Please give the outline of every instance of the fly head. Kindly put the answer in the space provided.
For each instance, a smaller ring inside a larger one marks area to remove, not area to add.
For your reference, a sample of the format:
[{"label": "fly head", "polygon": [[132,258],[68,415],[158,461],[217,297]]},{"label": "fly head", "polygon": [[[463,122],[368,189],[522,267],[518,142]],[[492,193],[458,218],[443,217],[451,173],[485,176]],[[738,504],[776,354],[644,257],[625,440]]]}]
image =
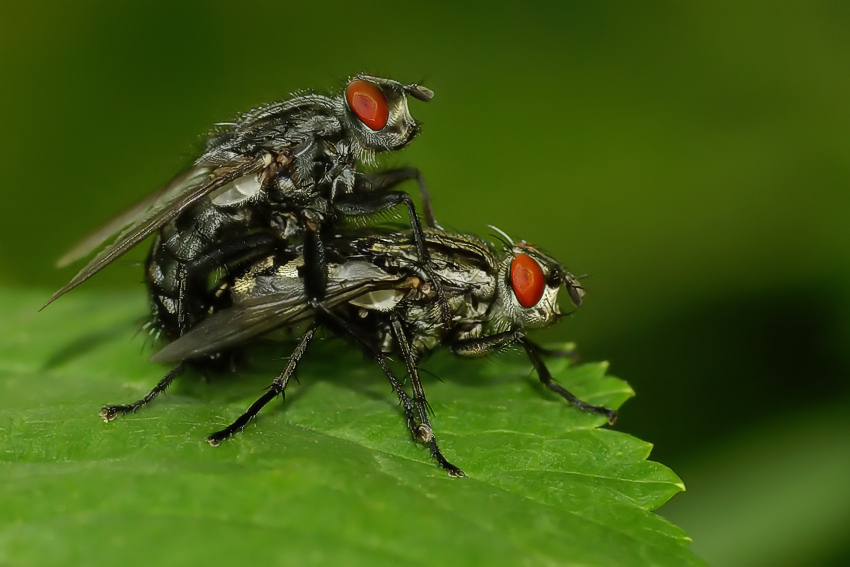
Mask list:
[{"label": "fly head", "polygon": [[513,328],[531,328],[548,326],[557,321],[561,313],[558,301],[558,296],[562,286],[566,288],[571,302],[578,307],[581,303],[584,292],[576,278],[568,272],[554,259],[531,245],[523,243],[509,247],[499,264],[499,277],[497,281],[496,316]]},{"label": "fly head", "polygon": [[420,131],[420,127],[410,114],[407,101],[407,95],[422,101],[429,101],[433,96],[433,92],[418,84],[405,85],[396,81],[362,73],[350,79],[346,86],[343,99],[344,109],[344,120],[353,136],[353,140],[366,152],[377,152],[395,150],[405,147]]}]

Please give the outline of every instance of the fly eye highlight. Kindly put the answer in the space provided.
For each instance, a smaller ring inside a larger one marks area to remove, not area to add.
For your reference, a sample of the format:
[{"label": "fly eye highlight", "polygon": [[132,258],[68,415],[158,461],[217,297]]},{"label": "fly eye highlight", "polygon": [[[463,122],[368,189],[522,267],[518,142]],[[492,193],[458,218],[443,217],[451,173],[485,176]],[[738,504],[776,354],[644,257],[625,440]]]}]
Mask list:
[{"label": "fly eye highlight", "polygon": [[346,97],[349,107],[366,126],[375,131],[380,130],[387,124],[389,113],[388,101],[383,92],[374,84],[364,80],[358,80],[350,83],[346,89]]},{"label": "fly eye highlight", "polygon": [[546,285],[544,275],[541,267],[534,259],[525,254],[517,254],[512,261],[510,271],[510,278],[513,291],[519,302],[523,307],[528,308],[535,306],[542,298]]}]

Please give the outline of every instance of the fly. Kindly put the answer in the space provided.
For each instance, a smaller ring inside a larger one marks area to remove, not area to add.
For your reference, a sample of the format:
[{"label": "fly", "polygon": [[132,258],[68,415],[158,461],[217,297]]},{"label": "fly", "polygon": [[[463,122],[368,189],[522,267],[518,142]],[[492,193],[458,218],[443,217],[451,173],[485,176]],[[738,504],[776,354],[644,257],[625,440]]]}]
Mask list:
[{"label": "fly", "polygon": [[361,164],[373,164],[378,154],[402,149],[415,138],[421,129],[408,110],[407,97],[428,102],[434,93],[422,86],[361,74],[349,79],[343,91],[330,96],[306,92],[250,112],[232,123],[221,125],[207,140],[206,149],[193,165],[164,187],[80,242],[58,261],[61,267],[89,255],[114,236],[72,279],[49,299],[45,306],[99,272],[150,235],[157,234],[145,268],[152,297],[154,329],[173,341],[202,319],[213,300],[209,292],[219,272],[237,272],[261,258],[295,242],[304,242],[304,283],[309,301],[316,304],[324,298],[327,279],[324,248],[327,234],[340,218],[370,215],[402,205],[407,208],[420,262],[428,269],[421,225],[409,194],[391,189],[405,180],[418,179],[427,226],[436,225],[429,198],[419,171],[413,167],[370,173],[360,171]]},{"label": "fly", "polygon": [[[441,453],[428,416],[428,405],[419,375],[419,361],[443,344],[458,356],[481,357],[512,345],[522,346],[542,383],[581,410],[602,414],[613,424],[618,414],[613,410],[582,401],[554,380],[542,357],[549,352],[527,338],[525,330],[549,326],[561,317],[557,299],[563,287],[573,305],[580,306],[584,292],[577,279],[552,258],[535,247],[523,243],[496,249],[474,237],[427,229],[423,234],[433,270],[425,271],[419,262],[416,240],[411,232],[383,234],[335,240],[328,268],[328,286],[324,302],[318,306],[307,303],[301,269],[305,261],[302,254],[274,255],[262,260],[220,290],[228,306],[214,311],[193,329],[155,354],[153,362],[176,362],[179,369],[188,361],[249,343],[253,339],[278,328],[307,325],[287,365],[264,394],[228,427],[206,438],[212,446],[240,431],[269,401],[282,394],[321,324],[354,341],[380,366],[401,402],[409,431],[416,440],[429,445],[431,454],[450,476],[463,476],[463,471],[449,462]],[[387,363],[389,354],[401,356],[414,394],[409,396]],[[176,375],[172,371],[147,396],[132,406],[136,410],[166,388]],[[453,321],[448,326],[443,319],[436,284],[442,288]],[[113,410],[130,406],[105,406],[102,416],[108,420],[123,412]]]}]

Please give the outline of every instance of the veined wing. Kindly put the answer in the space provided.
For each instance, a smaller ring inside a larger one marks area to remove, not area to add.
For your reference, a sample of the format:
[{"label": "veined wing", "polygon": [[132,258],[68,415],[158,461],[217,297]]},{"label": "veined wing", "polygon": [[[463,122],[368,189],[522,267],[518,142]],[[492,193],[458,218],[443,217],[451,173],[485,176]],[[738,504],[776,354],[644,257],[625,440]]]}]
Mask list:
[{"label": "veined wing", "polygon": [[205,164],[200,164],[190,168],[160,191],[136,205],[84,239],[59,260],[60,267],[87,255],[117,232],[121,231],[113,242],[103,249],[64,286],[52,295],[42,308],[85,281],[121,256],[207,194],[235,180],[261,169],[265,161],[262,157],[215,167]]},{"label": "veined wing", "polygon": [[[244,344],[248,341],[278,328],[299,323],[314,315],[314,311],[307,301],[302,280],[293,278],[288,280],[275,282],[273,293],[257,295],[254,291],[250,296],[234,300],[234,305],[211,315],[178,339],[164,347],[150,359],[154,362],[172,362],[201,357]],[[384,273],[381,279],[370,278],[359,281],[330,281],[323,303],[331,309],[343,303],[350,302],[377,292],[395,289],[404,279]],[[407,289],[398,289],[399,298],[406,293]]]}]

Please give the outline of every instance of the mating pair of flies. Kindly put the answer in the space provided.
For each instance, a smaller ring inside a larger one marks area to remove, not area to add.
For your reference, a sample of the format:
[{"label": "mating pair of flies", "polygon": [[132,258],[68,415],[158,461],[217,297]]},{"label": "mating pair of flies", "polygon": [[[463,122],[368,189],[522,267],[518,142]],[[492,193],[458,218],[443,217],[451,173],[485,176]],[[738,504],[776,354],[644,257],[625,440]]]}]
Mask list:
[{"label": "mating pair of flies", "polygon": [[[156,236],[145,267],[152,307],[151,330],[167,343],[151,360],[177,364],[144,398],[130,404],[104,406],[101,415],[106,421],[139,409],[165,390],[187,365],[209,363],[271,331],[288,327],[301,333],[286,366],[263,395],[229,426],[206,439],[213,446],[239,431],[286,387],[320,326],[357,343],[381,368],[399,399],[412,437],[430,447],[431,454],[452,477],[464,474],[443,457],[430,423],[428,405],[418,371],[421,359],[442,345],[462,356],[482,356],[516,344],[524,349],[542,382],[578,408],[602,414],[613,424],[617,412],[581,401],[553,379],[541,357],[551,353],[526,338],[525,329],[548,326],[560,318],[558,295],[563,287],[573,305],[580,305],[584,293],[577,279],[552,258],[531,245],[503,242],[499,249],[475,237],[445,232],[437,226],[423,180],[417,168],[363,171],[363,165],[374,165],[377,154],[403,149],[421,130],[408,109],[408,97],[427,102],[434,94],[425,87],[362,74],[349,79],[341,93],[331,96],[308,93],[253,110],[231,123],[217,125],[200,157],[172,182],[79,243],[59,261],[62,266],[89,255],[111,239],[69,283],[52,295],[48,304],[80,284],[151,235]],[[407,210],[411,228],[396,232],[381,226],[346,228],[347,219],[371,216],[403,205]],[[403,181],[418,180],[423,208],[424,228],[408,193],[394,189]],[[412,397],[389,365],[391,353],[403,359]]]}]

